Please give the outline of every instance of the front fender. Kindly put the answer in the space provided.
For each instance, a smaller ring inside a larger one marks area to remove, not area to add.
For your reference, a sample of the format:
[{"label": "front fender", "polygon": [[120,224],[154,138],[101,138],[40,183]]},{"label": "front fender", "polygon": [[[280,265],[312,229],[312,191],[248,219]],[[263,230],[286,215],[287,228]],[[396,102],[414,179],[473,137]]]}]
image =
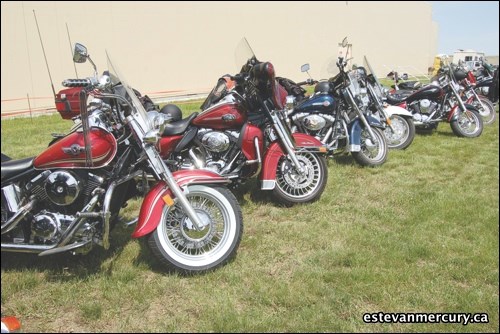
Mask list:
[{"label": "front fender", "polygon": [[[280,158],[285,154],[279,143],[275,140],[268,148],[265,154],[262,164],[262,171],[260,175],[261,187],[262,190],[270,190],[274,189],[276,182],[276,172]],[[309,135],[301,133],[293,133],[292,136],[293,136],[297,147],[297,151],[302,148],[309,149],[318,153],[326,153],[326,149],[322,143],[317,139]]]},{"label": "front fender", "polygon": [[[460,110],[460,106],[457,104],[450,110],[448,114],[447,121],[450,122],[455,121],[458,117],[459,113],[457,112]],[[467,110],[473,110],[477,111],[477,109],[473,106],[469,104],[464,104]]]},{"label": "front fender", "polygon": [[[173,205],[173,194],[164,181],[160,181],[147,193],[141,206],[138,222],[132,234],[132,238],[140,238],[154,231],[160,222],[163,212],[165,206],[169,205]],[[200,170],[182,170],[173,173],[174,178],[181,188],[194,184],[223,184],[231,182],[228,179],[210,171]]]},{"label": "front fender", "polygon": [[389,117],[393,115],[398,115],[402,116],[409,117],[411,118],[412,116],[411,112],[401,107],[397,106],[386,106],[388,107],[384,107],[385,111],[388,115]]}]

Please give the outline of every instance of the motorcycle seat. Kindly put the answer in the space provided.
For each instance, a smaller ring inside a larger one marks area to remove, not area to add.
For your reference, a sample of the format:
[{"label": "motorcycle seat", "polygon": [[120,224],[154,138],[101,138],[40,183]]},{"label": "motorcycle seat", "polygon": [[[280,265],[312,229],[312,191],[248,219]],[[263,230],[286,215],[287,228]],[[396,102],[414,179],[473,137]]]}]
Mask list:
[{"label": "motorcycle seat", "polygon": [[388,94],[386,97],[388,103],[392,105],[399,104],[405,101],[409,95],[410,96],[413,92],[414,91],[396,91],[396,92],[392,94]]},{"label": "motorcycle seat", "polygon": [[167,123],[164,130],[162,134],[162,136],[166,136],[177,135],[184,133],[193,120],[198,114],[198,112],[195,112],[186,118],[181,120],[169,123]]},{"label": "motorcycle seat", "polygon": [[27,158],[18,160],[11,160],[1,163],[1,180],[7,179],[19,174],[20,174],[33,168],[34,157]]}]

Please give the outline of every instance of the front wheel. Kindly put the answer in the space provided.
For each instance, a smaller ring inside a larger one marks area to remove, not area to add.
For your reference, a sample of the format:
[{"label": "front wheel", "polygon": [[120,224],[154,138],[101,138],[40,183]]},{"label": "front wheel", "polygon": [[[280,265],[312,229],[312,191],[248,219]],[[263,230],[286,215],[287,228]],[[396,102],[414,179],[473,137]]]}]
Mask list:
[{"label": "front wheel", "polygon": [[458,111],[458,117],[452,121],[451,121],[450,125],[455,135],[459,137],[464,137],[471,138],[478,137],[482,133],[483,127],[483,122],[479,112],[468,107],[464,112],[459,109]]},{"label": "front wheel", "polygon": [[481,116],[483,121],[483,125],[487,125],[491,124],[495,121],[496,117],[496,113],[495,108],[493,104],[487,97],[480,95],[479,96],[479,101],[477,100],[473,100],[472,104],[479,112]]},{"label": "front wheel", "polygon": [[276,175],[276,185],[273,191],[274,198],[280,203],[287,206],[299,203],[305,203],[312,202],[319,199],[326,186],[328,175],[327,163],[325,158],[316,154],[308,152],[295,152],[296,156],[304,172],[302,175],[295,169],[292,162],[287,156],[283,155],[278,164]]},{"label": "front wheel", "polygon": [[408,117],[403,117],[394,113],[390,118],[392,128],[388,126],[384,131],[384,133],[387,143],[388,149],[397,149],[402,150],[407,148],[412,142],[415,136],[415,127],[414,123],[412,119]]},{"label": "front wheel", "polygon": [[356,152],[352,152],[353,157],[360,165],[365,166],[373,167],[378,166],[383,164],[387,159],[388,148],[385,136],[380,129],[376,128],[372,128],[376,138],[376,142],[372,139],[368,131],[364,128],[361,133],[361,147],[360,151]]},{"label": "front wheel", "polygon": [[235,197],[227,188],[219,186],[190,185],[186,196],[204,226],[201,231],[196,229],[179,204],[172,207],[166,206],[163,212],[161,221],[157,228],[148,238],[148,244],[154,254],[169,270],[173,270],[183,274],[195,274],[212,270],[225,264],[235,256],[243,233],[243,222],[241,209]]}]

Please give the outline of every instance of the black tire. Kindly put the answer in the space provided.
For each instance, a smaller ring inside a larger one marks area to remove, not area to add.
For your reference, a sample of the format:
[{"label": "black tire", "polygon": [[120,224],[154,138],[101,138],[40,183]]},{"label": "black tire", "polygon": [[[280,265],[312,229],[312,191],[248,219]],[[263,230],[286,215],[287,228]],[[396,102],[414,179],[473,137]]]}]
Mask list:
[{"label": "black tire", "polygon": [[305,175],[300,176],[293,167],[292,163],[287,156],[282,156],[278,164],[276,175],[276,185],[272,193],[276,201],[286,206],[290,206],[296,204],[313,202],[319,199],[325,188],[328,177],[328,170],[326,160],[324,157],[317,154],[306,152],[296,152],[296,155],[302,165],[305,169]]},{"label": "black tire", "polygon": [[376,128],[371,128],[377,138],[377,143],[373,143],[367,130],[364,127],[361,133],[361,150],[358,152],[352,152],[353,157],[360,165],[364,166],[373,167],[381,165],[387,160],[388,148],[385,136],[380,129]]},{"label": "black tire", "polygon": [[235,197],[227,188],[220,186],[196,185],[189,185],[187,198],[203,222],[207,224],[201,232],[196,230],[180,205],[176,205],[173,211],[171,207],[165,206],[160,223],[154,232],[149,235],[148,244],[153,253],[162,263],[168,269],[187,275],[203,273],[217,268],[224,265],[235,256],[240,243],[243,231],[243,221],[241,209]]},{"label": "black tire", "polygon": [[457,118],[451,121],[450,125],[455,135],[459,137],[475,138],[481,135],[483,128],[483,121],[478,111],[471,107],[467,107],[466,111],[462,112],[459,108]]},{"label": "black tire", "polygon": [[384,134],[386,138],[388,149],[397,149],[401,150],[405,149],[413,142],[415,135],[415,126],[413,120],[409,117],[405,117],[395,114],[390,117],[392,128],[393,126],[394,132],[389,126],[384,130]]}]

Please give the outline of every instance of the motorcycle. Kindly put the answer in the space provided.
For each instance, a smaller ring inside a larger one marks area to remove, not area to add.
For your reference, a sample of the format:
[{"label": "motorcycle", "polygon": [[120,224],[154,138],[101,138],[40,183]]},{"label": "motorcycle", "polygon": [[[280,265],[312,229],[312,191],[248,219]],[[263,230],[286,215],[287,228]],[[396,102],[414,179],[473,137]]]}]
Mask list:
[{"label": "motorcycle", "polygon": [[[227,189],[228,179],[212,172],[196,170],[171,172],[160,156],[156,146],[164,126],[171,120],[168,116],[155,112],[147,113],[136,94],[107,54],[109,70],[106,74],[82,79],[66,79],[62,86],[81,88],[79,95],[80,124],[37,156],[19,160],[2,161],[1,168],[2,209],[1,214],[1,251],[34,253],[43,256],[64,252],[75,254],[87,254],[97,245],[108,249],[110,230],[116,223],[120,210],[135,195],[145,195],[138,217],[128,224],[137,223],[132,238],[145,238],[152,252],[166,268],[184,274],[201,273],[222,266],[235,256],[243,231],[242,212],[234,195]],[[84,45],[76,43],[73,62],[82,63],[91,60]],[[150,188],[145,175],[152,175],[157,182]]]},{"label": "motorcycle", "polygon": [[463,102],[458,91],[459,87],[454,76],[451,66],[443,66],[439,71],[438,76],[428,85],[414,92],[407,92],[400,94],[388,94],[386,101],[390,104],[400,106],[412,112],[415,127],[423,129],[433,129],[437,128],[439,122],[445,121],[449,123],[455,135],[462,137],[477,137],[482,133],[483,127],[483,122],[478,110],[472,106]]},{"label": "motorcycle", "polygon": [[[386,128],[378,119],[366,112],[370,106],[370,100],[367,95],[366,76],[362,78],[358,76],[358,71],[345,71],[350,46],[345,38],[340,45],[337,65],[340,71],[337,75],[326,81],[317,81],[312,79],[296,84],[299,86],[305,84],[315,84],[314,94],[308,98],[297,94],[300,90],[289,89],[289,106],[287,112],[293,133],[305,133],[315,137],[327,146],[331,155],[350,152],[355,160],[362,166],[375,166],[382,165],[387,159],[388,148],[386,138],[382,131]],[[309,67],[306,63],[301,70],[308,71]],[[282,81],[285,87],[290,87],[286,82]]]},{"label": "motorcycle", "polygon": [[[415,134],[415,127],[413,123],[412,114],[408,111],[400,107],[388,105],[385,101],[387,93],[380,83],[375,73],[370,65],[365,55],[363,67],[358,67],[352,71],[356,72],[357,79],[361,86],[366,88],[361,95],[367,94],[369,100],[367,108],[363,109],[367,114],[373,116],[386,125],[383,130],[387,143],[388,149],[406,149],[413,141]],[[300,102],[304,99],[305,90],[296,89],[302,85],[310,85],[318,83],[314,80],[307,80],[296,84],[291,80],[284,78],[279,78],[289,93]],[[310,69],[308,64],[304,64],[301,69],[302,72],[306,72]],[[296,124],[298,128],[302,124]],[[304,128],[304,123],[301,127]],[[314,129],[307,129],[310,131]]]},{"label": "motorcycle", "polygon": [[[168,124],[159,142],[160,154],[174,170],[189,170],[196,169],[209,170],[235,181],[236,185],[258,175],[261,182],[260,190],[270,190],[275,200],[284,205],[312,202],[319,199],[327,183],[328,170],[325,157],[326,149],[317,139],[304,134],[290,134],[285,122],[286,118],[283,112],[285,93],[275,80],[274,66],[270,63],[258,61],[246,39],[242,39],[236,50],[239,64],[244,63],[240,73],[233,76],[228,75],[221,78],[201,106],[202,113],[194,113],[187,118]],[[170,112],[181,114],[177,107],[170,105]]]},{"label": "motorcycle", "polygon": [[460,85],[459,90],[461,96],[464,103],[469,104],[475,107],[479,112],[483,119],[483,124],[491,124],[495,121],[496,117],[495,107],[488,97],[481,95],[477,94],[475,89],[478,83],[474,74],[472,70],[467,70],[459,65],[458,67],[454,69],[454,76]]}]

